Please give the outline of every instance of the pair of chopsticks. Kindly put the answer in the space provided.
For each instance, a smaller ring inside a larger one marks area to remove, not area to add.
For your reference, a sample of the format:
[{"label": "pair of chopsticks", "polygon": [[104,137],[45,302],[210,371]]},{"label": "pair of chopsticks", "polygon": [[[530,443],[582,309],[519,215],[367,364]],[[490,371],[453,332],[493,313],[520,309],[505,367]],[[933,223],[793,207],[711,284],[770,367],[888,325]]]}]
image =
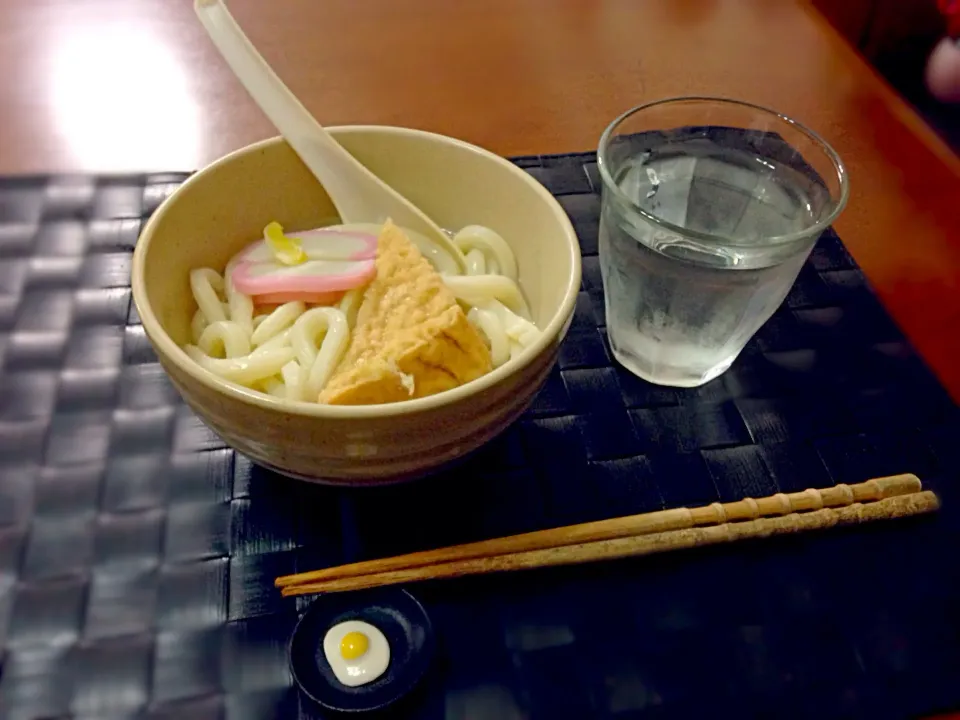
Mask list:
[{"label": "pair of chopsticks", "polygon": [[935,493],[924,491],[916,475],[906,474],[869,480],[862,483],[805,491],[693,508],[672,509],[574,525],[279,577],[275,582],[285,596],[354,590],[434,579],[580,563],[651,554],[680,549],[910,516],[935,511],[940,505]]}]

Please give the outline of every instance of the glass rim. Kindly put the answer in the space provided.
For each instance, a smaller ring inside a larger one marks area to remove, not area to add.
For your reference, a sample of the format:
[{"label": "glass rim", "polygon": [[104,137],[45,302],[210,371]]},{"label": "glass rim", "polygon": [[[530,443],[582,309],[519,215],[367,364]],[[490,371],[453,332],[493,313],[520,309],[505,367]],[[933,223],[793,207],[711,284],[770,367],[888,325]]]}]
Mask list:
[{"label": "glass rim", "polygon": [[756,243],[748,243],[722,235],[694,230],[672,223],[645,210],[618,187],[611,174],[605,157],[607,148],[617,127],[630,117],[643,111],[662,105],[694,101],[737,106],[757,111],[775,117],[793,127],[809,139],[827,156],[834,168],[840,189],[840,195],[827,215],[802,230],[766,238],[764,247],[776,247],[790,244],[820,234],[835,221],[847,204],[849,193],[849,182],[847,170],[838,153],[817,133],[803,124],[784,114],[760,105],[730,98],[705,96],[676,96],[657,100],[630,108],[612,121],[602,133],[597,152],[598,169],[605,192],[611,192],[631,209],[655,225],[692,238],[708,242],[720,242],[731,247],[755,247]]}]

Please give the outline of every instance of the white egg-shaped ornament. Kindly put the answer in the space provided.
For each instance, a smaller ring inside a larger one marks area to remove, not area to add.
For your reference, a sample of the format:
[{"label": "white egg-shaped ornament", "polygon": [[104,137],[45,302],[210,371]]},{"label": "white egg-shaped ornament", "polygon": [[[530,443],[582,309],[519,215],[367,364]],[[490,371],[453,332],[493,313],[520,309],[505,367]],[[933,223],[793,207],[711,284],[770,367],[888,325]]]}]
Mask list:
[{"label": "white egg-shaped ornament", "polygon": [[390,646],[384,634],[377,627],[362,621],[345,621],[332,626],[324,636],[323,645],[324,655],[337,680],[344,686],[355,687],[370,683],[384,674],[390,662]]}]

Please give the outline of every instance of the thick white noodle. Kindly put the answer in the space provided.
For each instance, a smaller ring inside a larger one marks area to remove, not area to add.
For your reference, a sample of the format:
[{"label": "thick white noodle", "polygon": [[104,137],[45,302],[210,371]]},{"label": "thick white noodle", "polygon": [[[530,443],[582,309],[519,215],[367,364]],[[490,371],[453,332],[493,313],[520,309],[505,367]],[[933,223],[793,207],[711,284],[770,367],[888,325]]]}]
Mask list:
[{"label": "thick white noodle", "polygon": [[486,308],[472,307],[468,313],[468,318],[486,337],[489,343],[493,367],[498,367],[508,360],[510,356],[508,337],[500,320],[494,312]]},{"label": "thick white noodle", "polygon": [[250,354],[251,349],[250,344],[250,335],[239,323],[231,321],[217,321],[207,326],[201,334],[197,344],[202,351],[208,355],[215,358],[220,357],[235,358]]},{"label": "thick white noodle", "polygon": [[467,252],[465,257],[467,269],[467,275],[474,276],[487,274],[487,265],[484,253],[478,249],[472,249]]},{"label": "thick white noodle", "polygon": [[224,282],[230,320],[241,326],[249,336],[253,331],[253,302],[250,297],[236,290],[232,281],[233,270],[236,262],[235,257],[228,265],[225,272]]},{"label": "thick white noodle", "polygon": [[[446,248],[431,240],[420,233],[408,229],[407,234],[409,238],[418,248],[422,256],[426,258],[440,273],[458,274],[461,272],[460,267],[456,260]],[[459,250],[450,249],[455,253]]]},{"label": "thick white noodle", "polygon": [[304,400],[303,391],[303,373],[300,365],[296,360],[292,360],[281,368],[282,385],[285,387],[285,392],[284,397],[289,400],[298,401]]},{"label": "thick white noodle", "polygon": [[443,276],[444,282],[457,298],[472,306],[482,306],[494,299],[503,303],[516,313],[529,320],[530,314],[525,301],[519,288],[515,282],[506,276],[488,274],[475,276]]},{"label": "thick white noodle", "polygon": [[224,286],[223,279],[217,272],[209,268],[191,270],[190,277],[191,290],[198,307],[205,317],[207,324],[218,321],[224,321],[228,319],[220,297],[218,293],[223,291]]},{"label": "thick white noodle", "polygon": [[261,384],[265,392],[273,396],[281,398],[287,398],[287,388],[283,381],[275,377],[271,377],[264,380]]},{"label": "thick white noodle", "polygon": [[521,347],[526,347],[540,335],[539,329],[530,321],[519,316],[497,300],[492,300],[485,304],[484,308],[494,313],[502,324],[504,331],[510,340],[520,343]]},{"label": "thick white noodle", "polygon": [[[299,317],[293,327],[291,342],[301,369],[301,375],[306,372],[307,376],[303,384],[303,394],[309,399],[316,399],[332,374],[348,345],[350,332],[346,317],[340,309],[329,307],[319,307],[309,310]],[[321,335],[323,338],[318,350],[317,343]]]},{"label": "thick white noodle", "polygon": [[338,307],[345,316],[347,320],[349,327],[354,328],[358,312],[363,299],[363,295],[366,288],[365,286],[347,291],[341,299]]},{"label": "thick white noodle", "polygon": [[[303,302],[285,303],[268,314],[256,313],[252,298],[236,290],[232,281],[234,261],[230,261],[223,276],[208,267],[190,271],[191,290],[198,308],[191,321],[192,344],[185,347],[187,354],[202,367],[226,379],[286,400],[316,402],[349,346],[351,329],[355,324],[366,288],[348,290],[335,306],[308,309]],[[467,226],[454,236],[454,245],[464,254],[467,276],[460,275],[451,258],[423,238],[411,236],[442,275],[446,284],[468,311],[468,318],[484,336],[490,347],[493,366],[498,367],[511,360],[540,336],[516,281],[518,267],[509,246],[495,231],[479,226]]]},{"label": "thick white noodle", "polygon": [[289,347],[291,344],[290,338],[291,336],[292,328],[288,328],[280,333],[274,336],[257,347],[253,352],[258,353],[285,347]]},{"label": "thick white noodle", "polygon": [[211,358],[196,346],[189,345],[185,347],[186,353],[196,362],[209,371],[233,382],[243,385],[250,386],[257,382],[278,374],[284,365],[294,358],[294,352],[292,348],[281,348],[261,353],[256,353],[238,358],[223,359]]},{"label": "thick white noodle", "polygon": [[207,325],[206,319],[202,311],[198,308],[193,317],[191,323],[191,336],[193,344],[198,344],[202,334]]},{"label": "thick white noodle", "polygon": [[287,303],[276,308],[254,331],[251,338],[252,345],[258,346],[281,332],[292,325],[305,311],[305,303],[297,301]]},{"label": "thick white noodle", "polygon": [[[475,249],[481,251],[486,258],[487,273],[501,274],[516,282],[518,274],[515,257],[509,246],[501,236],[490,228],[478,225],[470,225],[463,228],[454,235],[453,242],[461,251],[468,254]],[[491,267],[491,260],[495,261],[495,267]]]}]

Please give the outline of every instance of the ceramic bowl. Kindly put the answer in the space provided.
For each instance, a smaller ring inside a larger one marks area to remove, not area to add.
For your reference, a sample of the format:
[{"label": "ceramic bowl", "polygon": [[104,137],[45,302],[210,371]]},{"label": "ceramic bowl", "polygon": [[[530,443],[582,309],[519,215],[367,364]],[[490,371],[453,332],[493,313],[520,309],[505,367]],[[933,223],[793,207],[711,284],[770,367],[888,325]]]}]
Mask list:
[{"label": "ceramic bowl", "polygon": [[550,193],[525,172],[490,152],[448,137],[409,129],[372,126],[350,126],[329,129],[339,142],[361,162],[430,215],[440,226],[454,230],[469,224],[481,224],[497,230],[511,246],[517,258],[520,283],[542,336],[517,358],[477,380],[444,393],[394,404],[347,406],[295,403],[257,393],[226,381],[196,365],[180,347],[190,339],[190,321],[195,309],[188,278],[192,268],[208,266],[222,270],[229,258],[262,234],[263,227],[274,219],[293,231],[328,223],[337,216],[327,194],[281,137],[262,141],[221,158],[192,176],[155,212],[140,236],[134,256],[132,279],[134,300],[147,336],[174,385],[191,409],[232,447],[265,467],[299,478],[354,485],[401,480],[423,475],[466,455],[501,432],[525,411],[547,378],[572,317],[581,275],[579,244],[569,218]]}]

